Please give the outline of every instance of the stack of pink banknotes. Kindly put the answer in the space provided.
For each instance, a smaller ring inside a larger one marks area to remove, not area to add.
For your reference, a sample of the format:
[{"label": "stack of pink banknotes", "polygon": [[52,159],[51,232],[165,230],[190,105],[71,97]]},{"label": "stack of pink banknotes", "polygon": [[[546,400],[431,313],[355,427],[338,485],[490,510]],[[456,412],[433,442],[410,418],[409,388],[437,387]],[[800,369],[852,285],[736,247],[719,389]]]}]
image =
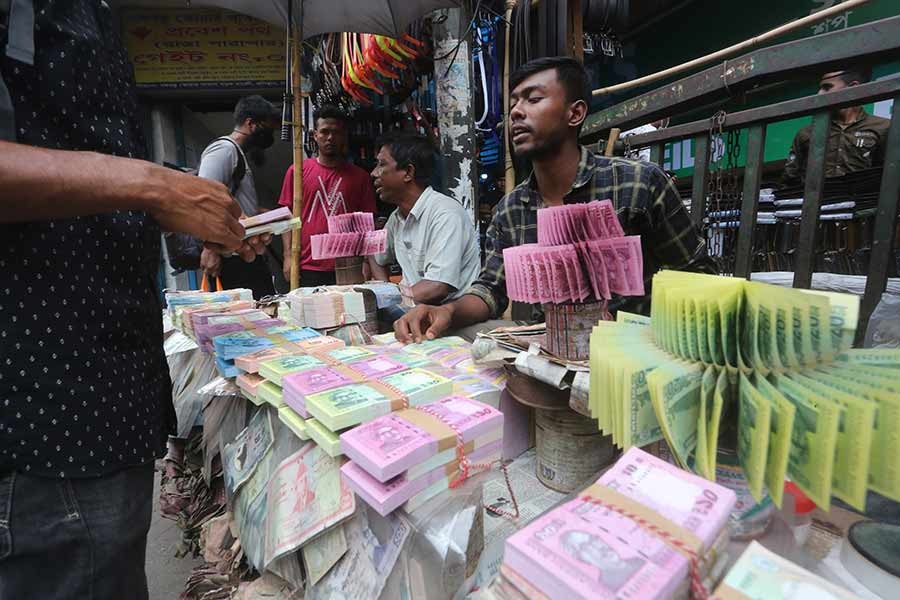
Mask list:
[{"label": "stack of pink banknotes", "polygon": [[322,259],[372,255],[386,251],[386,230],[375,230],[374,223],[374,217],[371,213],[355,212],[332,216],[328,218],[329,233],[311,236],[311,250],[313,258],[317,260]]},{"label": "stack of pink banknotes", "polygon": [[530,303],[552,303],[583,302],[589,299],[610,299],[613,293],[622,296],[639,296],[644,294],[643,261],[640,236],[625,236],[610,200],[538,209],[538,243],[507,248],[503,250],[508,295],[510,299]]},{"label": "stack of pink banknotes", "polygon": [[342,468],[343,477],[349,486],[382,516],[402,506],[408,511],[412,511],[449,487],[459,477],[460,451],[472,463],[491,463],[499,459],[502,448],[503,414],[495,408],[465,397],[453,395],[420,407],[393,412],[350,430],[340,436],[342,452],[351,459]]},{"label": "stack of pink banknotes", "polygon": [[[722,576],[728,563],[729,519],[737,498],[731,490],[682,470],[636,448],[632,448],[594,484],[576,498],[541,516],[506,540],[502,571],[503,585],[511,585],[530,598],[546,597],[571,599],[622,598],[641,600],[694,597],[691,588],[699,585],[711,591]],[[676,548],[676,542],[698,556],[697,568],[692,570],[686,554]]]}]

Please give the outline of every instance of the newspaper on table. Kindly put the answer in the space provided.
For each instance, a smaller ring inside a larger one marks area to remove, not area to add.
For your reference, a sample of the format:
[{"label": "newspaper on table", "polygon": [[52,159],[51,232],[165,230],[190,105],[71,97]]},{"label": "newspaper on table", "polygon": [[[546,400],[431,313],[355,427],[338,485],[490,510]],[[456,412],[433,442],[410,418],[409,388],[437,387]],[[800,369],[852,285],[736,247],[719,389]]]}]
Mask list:
[{"label": "newspaper on table", "polygon": [[395,565],[406,540],[411,531],[411,527],[404,517],[397,513],[381,518],[376,516],[384,527],[378,527],[382,535],[378,535],[371,529],[367,511],[361,510],[349,521],[344,525],[348,550],[343,559],[321,580],[307,590],[306,600],[325,600],[335,598],[341,598],[345,600],[369,600],[378,598]]},{"label": "newspaper on table", "polygon": [[251,419],[247,427],[241,431],[233,442],[226,444],[223,450],[223,466],[226,489],[236,492],[253,474],[259,463],[272,445],[274,439],[270,413],[266,410],[259,410]]},{"label": "newspaper on table", "polygon": [[[484,510],[484,548],[473,576],[462,589],[463,594],[456,596],[457,600],[463,597],[465,593],[486,587],[498,574],[503,558],[504,543],[507,538],[542,514],[559,504],[569,496],[546,487],[536,477],[536,455],[534,450],[529,450],[507,466],[510,486],[515,494],[520,514],[519,519],[515,521]],[[512,500],[503,475],[499,472],[483,483],[483,493],[484,503],[495,508],[512,511]]]}]

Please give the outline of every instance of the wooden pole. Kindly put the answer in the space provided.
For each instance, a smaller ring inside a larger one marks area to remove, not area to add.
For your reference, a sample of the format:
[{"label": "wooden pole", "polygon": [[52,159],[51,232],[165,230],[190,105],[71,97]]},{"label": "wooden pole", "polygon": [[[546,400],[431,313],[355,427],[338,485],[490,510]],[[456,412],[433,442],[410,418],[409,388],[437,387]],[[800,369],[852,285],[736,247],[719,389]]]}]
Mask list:
[{"label": "wooden pole", "polygon": [[609,135],[605,149],[604,156],[610,157],[614,155],[615,142],[616,142],[620,134],[620,128],[614,128],[610,130]]},{"label": "wooden pole", "polygon": [[[302,46],[302,25],[292,25],[291,48],[291,82],[293,102],[293,164],[294,168],[293,177],[293,200],[292,213],[295,218],[302,217],[303,183],[303,105],[301,91]],[[291,290],[298,288],[300,284],[301,227],[293,230],[291,238],[291,262],[290,285]],[[302,23],[302,0],[300,4],[300,23]]]},{"label": "wooden pole", "polygon": [[[510,51],[511,25],[512,11],[516,4],[516,0],[506,0],[506,10],[505,14],[506,26],[504,60],[503,95],[505,111],[504,113],[505,117],[503,125],[504,132],[505,152],[505,169],[504,173],[505,189],[505,194],[509,194],[514,190],[516,177],[509,132],[509,118],[510,96],[509,84],[510,68]],[[528,6],[523,6],[523,10],[529,10]]]}]

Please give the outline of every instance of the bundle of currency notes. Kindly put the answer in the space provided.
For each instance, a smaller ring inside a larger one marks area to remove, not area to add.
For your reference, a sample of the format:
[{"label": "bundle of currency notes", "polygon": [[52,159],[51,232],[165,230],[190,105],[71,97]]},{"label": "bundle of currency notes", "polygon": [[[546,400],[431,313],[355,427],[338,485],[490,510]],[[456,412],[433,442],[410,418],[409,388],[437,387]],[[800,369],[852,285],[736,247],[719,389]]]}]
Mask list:
[{"label": "bundle of currency notes", "polygon": [[654,279],[652,314],[649,326],[620,313],[620,322],[599,322],[592,332],[589,407],[601,430],[612,435],[614,443],[625,449],[665,439],[677,463],[713,481],[719,442],[735,449],[752,495],[759,501],[768,491],[776,505],[781,506],[785,478],[789,478],[821,508],[828,510],[832,495],[863,511],[868,490],[900,501],[900,473],[891,457],[900,455],[900,350],[846,350],[855,330],[856,300],[840,295],[791,290],[722,277],[664,273]]},{"label": "bundle of currency notes", "polygon": [[285,377],[297,373],[334,364],[328,361],[324,358],[309,354],[298,354],[283,356],[267,360],[259,364],[259,374],[266,379],[279,387],[283,386]]},{"label": "bundle of currency notes", "polygon": [[736,563],[728,572],[713,596],[725,600],[751,600],[759,598],[770,600],[818,599],[841,600],[861,600],[858,596],[804,569],[769,550],[754,540],[747,548]]},{"label": "bundle of currency notes", "polygon": [[252,291],[248,289],[234,289],[221,292],[179,291],[166,293],[167,311],[174,326],[192,338],[193,325],[190,318],[191,314],[206,312],[221,312],[245,309],[252,309],[254,305]]},{"label": "bundle of currency notes", "polygon": [[640,236],[625,236],[611,202],[605,201],[538,209],[538,243],[507,248],[503,251],[509,299],[531,303],[579,303],[591,298],[598,300],[611,298],[613,293],[622,296],[644,295],[643,272],[643,257]]},{"label": "bundle of currency notes", "polygon": [[[329,366],[324,365],[292,373],[283,377],[284,402],[304,418],[310,418],[306,405],[306,396],[348,385],[365,381],[365,377],[343,365],[337,365]],[[321,359],[329,359],[327,355]]]},{"label": "bundle of currency notes", "polygon": [[331,288],[325,291],[319,291],[290,296],[290,308],[291,316],[298,325],[311,327],[319,329],[330,328],[353,323],[360,323],[366,321],[366,313],[363,294],[350,288]]},{"label": "bundle of currency notes", "polygon": [[247,354],[239,356],[234,359],[234,365],[244,373],[258,373],[260,364],[268,360],[284,356],[300,354],[304,353],[295,343],[287,343],[282,345],[266,348]]},{"label": "bundle of currency notes", "polygon": [[582,599],[609,598],[630,598],[637,600],[671,598],[688,598],[692,587],[701,586],[711,591],[721,577],[728,561],[727,552],[729,537],[728,520],[737,498],[731,490],[683,471],[636,448],[632,448],[597,482],[576,498],[541,516],[507,539],[503,561],[506,581],[530,598],[538,597]]},{"label": "bundle of currency notes", "polygon": [[251,373],[241,373],[236,378],[236,384],[240,389],[245,398],[257,403],[259,385],[266,380],[257,374]]},{"label": "bundle of currency notes", "polygon": [[396,391],[408,401],[409,406],[417,406],[436,401],[452,393],[452,380],[422,368],[414,368],[378,378],[376,380]]},{"label": "bundle of currency notes", "polygon": [[444,483],[444,490],[459,472],[461,453],[472,463],[492,458],[502,450],[502,431],[503,415],[498,410],[470,399],[458,396],[451,396],[419,408],[395,412],[355,428],[341,435],[343,453],[352,459],[342,467],[343,476],[354,491],[381,514],[385,515],[415,498],[415,502],[424,501],[423,495]]},{"label": "bundle of currency notes", "polygon": [[229,360],[264,349],[286,344],[299,342],[322,336],[316,330],[308,328],[301,328],[287,325],[278,327],[263,329],[256,329],[238,332],[213,337],[213,347],[216,354],[223,359]]}]

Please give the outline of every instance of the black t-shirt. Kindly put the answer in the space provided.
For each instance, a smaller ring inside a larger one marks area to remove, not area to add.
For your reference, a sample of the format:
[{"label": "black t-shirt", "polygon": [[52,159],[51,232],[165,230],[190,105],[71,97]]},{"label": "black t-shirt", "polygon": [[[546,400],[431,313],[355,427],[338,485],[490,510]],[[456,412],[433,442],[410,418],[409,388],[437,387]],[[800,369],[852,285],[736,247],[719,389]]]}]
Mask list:
[{"label": "black t-shirt", "polygon": [[[104,475],[130,465],[144,464],[158,457],[174,421],[169,376],[162,345],[161,307],[156,283],[160,252],[159,224],[144,212],[123,211],[71,219],[0,225],[0,472],[10,469],[47,477],[88,477]],[[133,85],[133,71],[107,8],[97,0],[35,0],[35,63],[33,67],[2,56],[0,66],[16,110],[16,130],[19,143],[58,149],[87,150],[142,159],[146,153]]]}]

